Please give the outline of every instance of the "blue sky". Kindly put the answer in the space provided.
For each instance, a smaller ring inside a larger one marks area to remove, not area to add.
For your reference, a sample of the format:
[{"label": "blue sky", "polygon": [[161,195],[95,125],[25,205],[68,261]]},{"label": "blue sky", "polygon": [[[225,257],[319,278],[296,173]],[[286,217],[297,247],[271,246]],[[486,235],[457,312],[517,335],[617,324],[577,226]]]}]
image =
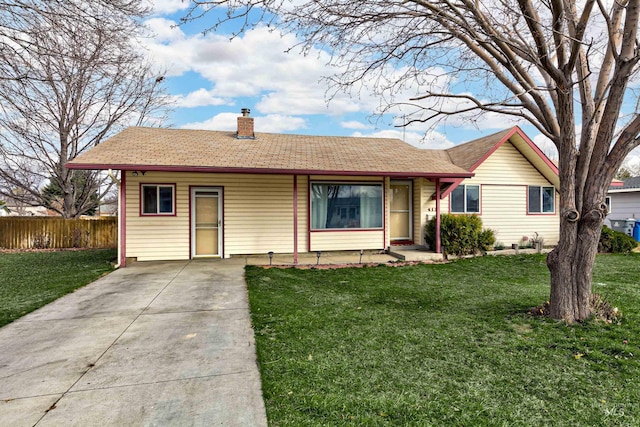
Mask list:
[{"label": "blue sky", "polygon": [[[184,14],[189,1],[175,0],[151,0],[155,13],[145,23],[156,36],[144,42],[158,66],[166,70],[166,84],[169,92],[177,101],[168,126],[220,130],[233,130],[241,108],[249,107],[255,120],[256,132],[266,132],[329,135],[396,137],[423,148],[443,148],[512,126],[499,117],[483,121],[481,130],[460,123],[425,134],[427,127],[411,126],[404,129],[394,126],[402,112],[397,112],[380,117],[375,114],[380,106],[380,99],[365,88],[355,97],[339,94],[329,101],[327,97],[328,86],[323,79],[336,71],[327,66],[329,55],[322,51],[313,51],[305,56],[294,52],[286,53],[297,41],[294,35],[281,35],[262,26],[250,30],[231,40],[232,26],[227,26],[216,32],[203,35],[202,31],[211,24],[211,18],[206,17],[185,26],[175,27]],[[531,138],[537,137],[532,131]]]},{"label": "blue sky", "polygon": [[[173,127],[220,130],[235,130],[236,118],[244,106],[251,109],[257,132],[294,133],[301,134],[388,137],[395,137],[422,148],[444,148],[510,127],[514,124],[497,115],[487,117],[474,127],[459,121],[429,132],[426,126],[395,127],[401,112],[380,117],[375,114],[380,106],[380,99],[365,88],[355,97],[338,94],[329,101],[327,97],[328,86],[323,78],[337,71],[327,66],[329,55],[322,51],[312,51],[305,56],[294,51],[286,53],[297,41],[294,35],[281,35],[261,25],[232,39],[233,27],[228,25],[215,32],[202,33],[212,22],[209,16],[184,26],[176,26],[189,4],[188,0],[146,0],[153,4],[154,12],[145,23],[156,36],[146,40],[145,44],[157,65],[166,71],[166,84],[169,92],[175,99],[175,108],[167,124]],[[519,123],[524,131],[548,154],[554,151],[550,143],[533,128],[525,123]],[[640,165],[640,155],[635,159]]]}]

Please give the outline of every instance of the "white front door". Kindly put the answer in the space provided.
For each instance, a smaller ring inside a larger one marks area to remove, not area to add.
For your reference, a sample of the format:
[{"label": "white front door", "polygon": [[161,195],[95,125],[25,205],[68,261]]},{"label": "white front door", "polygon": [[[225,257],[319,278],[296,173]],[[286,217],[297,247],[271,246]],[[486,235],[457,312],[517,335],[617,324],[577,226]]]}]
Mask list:
[{"label": "white front door", "polygon": [[410,181],[392,181],[390,187],[390,235],[391,241],[411,241],[413,237],[412,234],[412,186]]},{"label": "white front door", "polygon": [[222,238],[222,192],[221,188],[205,187],[191,188],[191,249],[192,257],[212,257],[221,256]]}]

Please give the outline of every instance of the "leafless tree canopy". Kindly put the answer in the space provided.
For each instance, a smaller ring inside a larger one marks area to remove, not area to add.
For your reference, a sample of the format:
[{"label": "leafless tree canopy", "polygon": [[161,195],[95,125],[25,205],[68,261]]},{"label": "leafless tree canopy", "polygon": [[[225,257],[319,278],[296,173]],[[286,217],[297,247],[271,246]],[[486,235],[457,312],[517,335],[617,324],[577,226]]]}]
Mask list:
[{"label": "leafless tree canopy", "polygon": [[139,124],[146,120],[160,117],[165,102],[161,90],[162,77],[155,74],[136,40],[142,34],[138,19],[145,12],[136,0],[43,1],[28,0],[0,4],[0,194],[33,205],[45,204],[41,191],[44,183],[51,182],[62,191],[60,203],[50,207],[66,217],[75,217],[96,206],[95,192],[108,191],[108,185],[102,185],[104,180],[97,172],[78,176],[82,172],[64,169],[65,163],[125,126]]},{"label": "leafless tree canopy", "polygon": [[629,152],[640,144],[640,117],[637,113],[638,99],[634,80],[638,70],[638,23],[640,0],[585,0],[581,2],[566,0],[375,0],[358,2],[346,0],[219,0],[215,1],[193,1],[185,20],[201,18],[211,11],[226,10],[219,19],[210,21],[212,29],[229,19],[239,19],[246,27],[261,21],[298,34],[304,48],[321,47],[333,53],[332,62],[342,72],[330,78],[336,89],[349,92],[365,83],[373,87],[387,106],[402,104],[410,113],[410,120],[437,124],[455,117],[470,121],[479,120],[484,114],[494,113],[530,123],[555,144],[559,152],[561,236],[559,244],[548,258],[551,275],[551,309],[554,316],[569,321],[584,319],[590,315],[591,273],[603,218],[606,214],[605,195],[612,178]]}]

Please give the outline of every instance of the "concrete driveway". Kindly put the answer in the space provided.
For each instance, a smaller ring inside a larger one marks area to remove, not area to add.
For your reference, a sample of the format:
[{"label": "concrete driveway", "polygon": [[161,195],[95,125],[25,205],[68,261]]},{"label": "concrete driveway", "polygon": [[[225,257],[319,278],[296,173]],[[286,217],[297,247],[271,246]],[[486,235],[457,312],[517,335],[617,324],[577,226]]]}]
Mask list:
[{"label": "concrete driveway", "polygon": [[244,259],[150,263],[137,263],[115,272],[0,329],[0,426],[138,426],[142,425],[267,426],[244,279]]}]

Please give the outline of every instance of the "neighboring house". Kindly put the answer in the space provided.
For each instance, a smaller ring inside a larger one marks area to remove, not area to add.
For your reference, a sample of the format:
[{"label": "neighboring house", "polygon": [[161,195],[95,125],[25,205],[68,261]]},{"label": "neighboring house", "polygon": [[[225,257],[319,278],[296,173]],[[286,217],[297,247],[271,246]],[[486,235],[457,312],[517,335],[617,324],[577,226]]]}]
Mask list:
[{"label": "neighboring house", "polygon": [[510,245],[538,231],[548,245],[558,241],[558,222],[556,195],[558,184],[557,169],[518,127],[446,150],[419,149],[396,139],[333,137],[254,133],[253,119],[244,110],[235,132],[148,128],[129,128],[69,162],[66,167],[77,169],[109,169],[121,171],[119,260],[123,266],[127,257],[139,260],[173,260],[212,256],[225,257],[245,254],[292,253],[296,262],[298,253],[335,250],[386,249],[395,243],[423,243],[426,220],[443,212],[478,213],[486,226],[496,230],[498,240]]},{"label": "neighboring house", "polygon": [[626,179],[621,182],[614,182],[608,190],[607,201],[609,208],[609,213],[604,223],[611,228],[613,220],[618,221],[633,218],[640,219],[640,176]]},{"label": "neighboring house", "polygon": [[99,203],[98,207],[96,209],[95,216],[117,216],[118,208],[118,201],[109,199]]},{"label": "neighboring house", "polygon": [[43,206],[35,206],[13,205],[5,205],[7,209],[0,209],[0,216],[58,216],[58,214],[50,210]]},{"label": "neighboring house", "polygon": [[34,206],[13,197],[7,197],[4,201],[4,209],[0,204],[0,216],[60,216],[55,211],[51,210],[44,206]]}]

